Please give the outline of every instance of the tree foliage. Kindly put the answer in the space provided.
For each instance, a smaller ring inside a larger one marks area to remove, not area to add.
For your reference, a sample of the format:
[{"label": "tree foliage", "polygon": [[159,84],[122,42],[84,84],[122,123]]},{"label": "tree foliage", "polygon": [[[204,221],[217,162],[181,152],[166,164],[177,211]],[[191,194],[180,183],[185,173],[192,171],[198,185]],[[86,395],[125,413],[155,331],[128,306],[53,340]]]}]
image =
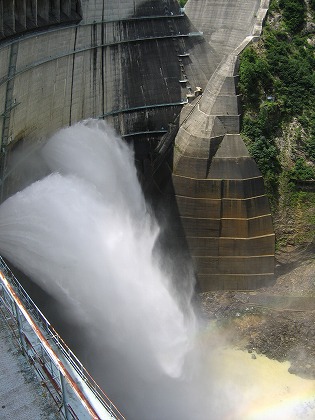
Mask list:
[{"label": "tree foliage", "polygon": [[315,199],[314,184],[315,176],[315,57],[314,34],[306,30],[306,21],[315,22],[315,0],[271,0],[266,24],[261,38],[258,43],[252,45],[243,52],[240,63],[240,82],[239,86],[243,104],[242,135],[252,156],[256,161],[264,177],[266,191],[270,198],[271,208],[274,215],[281,214],[295,226],[295,231],[299,232],[299,236],[277,230],[277,243],[287,243],[288,237],[291,241],[298,243],[314,241],[315,217]]},{"label": "tree foliage", "polygon": [[290,177],[291,179],[298,180],[314,180],[315,178],[315,172],[314,168],[306,164],[305,160],[302,158],[298,158],[295,163],[294,167],[289,171]]},{"label": "tree foliage", "polygon": [[[310,160],[303,170],[299,160],[294,175],[311,176],[312,165],[315,161],[315,110],[313,105],[315,101],[315,47],[307,41],[307,35],[304,35],[302,29],[305,22],[305,5],[303,0],[273,0],[270,7],[272,11],[281,12],[284,24],[273,28],[269,25],[265,28],[259,46],[253,45],[247,48],[241,56],[239,89],[243,100],[243,110],[242,133],[252,154],[264,175],[272,173],[276,175],[282,171],[279,161],[279,154],[274,139],[281,134],[282,128],[289,123],[293,118],[297,118],[305,134],[300,146],[302,158]],[[310,3],[315,10],[315,0]]]},{"label": "tree foliage", "polygon": [[184,7],[188,0],[178,0],[179,3],[181,7]]},{"label": "tree foliage", "polygon": [[271,84],[271,78],[269,66],[268,61],[258,55],[256,51],[252,48],[249,48],[244,51],[241,62],[240,67],[240,78],[239,87],[245,99],[250,106],[257,106],[257,102],[262,91],[268,90],[268,88]]},{"label": "tree foliage", "polygon": [[305,23],[305,18],[306,10],[304,0],[279,0],[279,6],[282,11],[283,20],[287,29],[290,33],[296,33],[302,29]]},{"label": "tree foliage", "polygon": [[[268,184],[276,191],[276,179],[282,173],[287,172],[286,179],[310,179],[314,176],[315,158],[315,48],[307,39],[307,35],[303,31],[306,17],[305,4],[304,0],[272,0],[270,6],[270,13],[281,14],[280,24],[272,25],[267,23],[260,42],[249,47],[241,54],[239,90],[242,95],[243,109],[242,134],[246,141],[250,152],[256,161]],[[297,119],[304,135],[299,140],[299,158],[294,157],[291,166],[281,167],[279,160],[280,153],[274,139],[282,136],[282,131],[293,119]],[[311,0],[309,5],[313,8],[315,16],[315,0]]]},{"label": "tree foliage", "polygon": [[252,156],[255,160],[264,176],[269,175],[272,173],[276,173],[279,169],[279,165],[277,157],[278,155],[278,151],[276,147],[272,141],[263,136],[260,136],[253,142],[249,146],[249,150]]}]

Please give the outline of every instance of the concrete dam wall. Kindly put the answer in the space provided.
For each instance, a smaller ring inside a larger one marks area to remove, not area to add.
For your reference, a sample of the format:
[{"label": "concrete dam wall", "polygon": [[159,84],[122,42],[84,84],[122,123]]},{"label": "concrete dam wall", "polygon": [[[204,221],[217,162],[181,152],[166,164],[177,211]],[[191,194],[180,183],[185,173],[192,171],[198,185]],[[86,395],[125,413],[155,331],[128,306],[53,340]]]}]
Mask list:
[{"label": "concrete dam wall", "polygon": [[[192,7],[192,19],[197,27],[203,29],[210,44],[216,50],[221,47],[222,60],[212,76],[202,97],[192,105],[189,116],[184,118],[175,141],[172,176],[175,195],[179,213],[188,246],[195,265],[199,284],[201,290],[232,289],[255,289],[269,284],[274,275],[274,236],[271,215],[267,198],[264,193],[263,179],[254,161],[250,156],[240,135],[240,98],[237,90],[239,53],[247,43],[253,41],[258,36],[263,18],[267,10],[267,2],[244,2],[236,8],[236,2],[228,2],[208,20]],[[212,2],[205,1],[202,9],[210,12]],[[188,3],[187,11],[189,15],[190,8]],[[243,27],[236,28],[241,22]]]},{"label": "concrete dam wall", "polygon": [[[87,118],[106,119],[126,140],[134,145],[137,164],[144,180],[156,187],[163,199],[172,202],[176,212],[175,235],[186,243],[193,261],[200,289],[250,289],[266,285],[273,276],[274,237],[268,201],[264,193],[263,180],[255,163],[250,157],[240,136],[240,100],[237,90],[238,54],[247,43],[258,35],[269,2],[256,0],[189,0],[184,12],[175,0],[145,1],[134,0],[48,1],[25,0],[20,2],[3,1],[0,23],[0,115],[2,200],[36,178],[36,171],[41,172],[29,159],[29,145],[39,144],[57,129]],[[14,151],[19,152],[19,159],[14,159]]]},{"label": "concrete dam wall", "polygon": [[[167,130],[169,124],[179,113],[186,100],[187,86],[180,83],[183,71],[190,80],[190,89],[195,89],[196,84],[205,86],[215,64],[210,58],[209,48],[206,42],[181,11],[177,1],[158,2],[128,1],[123,2],[99,1],[82,2],[82,19],[78,25],[70,22],[26,32],[18,38],[5,38],[0,45],[0,92],[2,117],[0,122],[1,144],[4,162],[14,147],[21,147],[21,141],[39,141],[59,128],[89,117],[107,119],[121,135],[134,142],[138,160],[142,160],[150,155],[158,138]],[[187,51],[194,51],[189,57],[188,65],[183,64],[179,56]],[[13,188],[4,167],[5,188]],[[21,170],[11,176],[16,183]]]}]

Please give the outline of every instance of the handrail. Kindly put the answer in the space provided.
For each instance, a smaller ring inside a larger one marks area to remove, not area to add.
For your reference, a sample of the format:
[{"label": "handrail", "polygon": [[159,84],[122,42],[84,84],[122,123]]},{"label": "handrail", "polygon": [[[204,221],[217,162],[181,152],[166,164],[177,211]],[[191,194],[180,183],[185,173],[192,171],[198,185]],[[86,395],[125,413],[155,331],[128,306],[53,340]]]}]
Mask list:
[{"label": "handrail", "polygon": [[52,340],[57,347],[61,351],[63,355],[96,398],[112,417],[118,420],[126,420],[125,418],[114,404],[96,382],[73,352],[58,334],[47,319],[36,305],[16,278],[2,257],[0,255],[0,273],[2,272],[5,277],[25,306],[29,316],[37,322],[46,334],[48,334],[48,340]]}]

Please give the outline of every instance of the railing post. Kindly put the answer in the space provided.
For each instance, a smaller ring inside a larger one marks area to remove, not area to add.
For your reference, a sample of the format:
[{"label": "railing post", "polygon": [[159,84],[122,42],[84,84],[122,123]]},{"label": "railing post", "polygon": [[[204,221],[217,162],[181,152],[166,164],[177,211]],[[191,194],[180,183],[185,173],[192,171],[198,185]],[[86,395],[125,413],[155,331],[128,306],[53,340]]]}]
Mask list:
[{"label": "railing post", "polygon": [[23,353],[27,355],[27,349],[23,331],[23,325],[20,312],[18,307],[15,301],[14,300],[14,305],[16,316],[17,323],[19,335],[19,338],[20,340]]},{"label": "railing post", "polygon": [[[101,419],[90,403],[88,397],[84,394],[63,363],[56,354],[54,349],[50,345],[48,341],[51,337],[54,346],[60,351],[69,364],[79,375],[89,389],[108,413],[114,418],[125,420],[125,418],[119,411],[86,370],[82,364],[71,350],[62,340],[56,331],[50,326],[49,322],[37,307],[28,295],[0,256],[0,303],[3,302],[5,308],[15,321],[17,325],[21,344],[21,348],[25,356],[39,364],[40,370],[39,377],[43,374],[49,381],[53,380],[54,390],[58,385],[58,399],[53,397],[64,417],[68,420],[78,418],[70,404],[73,398],[82,404],[82,408],[94,419]],[[41,349],[37,353],[32,344],[33,339],[29,339],[29,335],[31,331],[27,328],[24,334],[23,327],[24,322],[30,327],[37,338]],[[34,310],[41,325],[37,325],[27,309]],[[25,309],[25,300],[29,308]],[[41,331],[42,327],[46,333],[46,335]]]},{"label": "railing post", "polygon": [[65,381],[64,376],[63,376],[61,371],[59,369],[60,385],[61,383],[62,397],[63,409],[66,420],[70,420],[68,410],[67,392],[65,386]]}]

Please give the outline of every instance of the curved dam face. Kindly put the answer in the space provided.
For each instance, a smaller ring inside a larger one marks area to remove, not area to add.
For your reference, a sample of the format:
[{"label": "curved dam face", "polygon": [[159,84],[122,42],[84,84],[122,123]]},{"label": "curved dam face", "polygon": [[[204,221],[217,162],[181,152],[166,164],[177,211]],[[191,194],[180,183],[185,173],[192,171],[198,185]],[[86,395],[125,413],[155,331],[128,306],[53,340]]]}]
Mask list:
[{"label": "curved dam face", "polygon": [[[106,119],[121,135],[134,144],[139,166],[142,170],[152,154],[159,139],[168,130],[168,124],[174,120],[187,100],[185,95],[199,86],[205,86],[216,65],[211,56],[211,48],[201,34],[189,21],[175,0],[158,1],[142,0],[112,1],[108,0],[83,1],[75,7],[83,18],[77,23],[73,21],[73,13],[69,11],[68,22],[65,13],[66,0],[61,2],[59,12],[64,19],[58,22],[52,11],[56,2],[47,0],[45,10],[37,4],[36,26],[34,32],[28,23],[32,17],[30,9],[25,6],[24,17],[18,16],[13,2],[6,2],[13,7],[4,16],[0,46],[0,129],[4,188],[3,197],[13,190],[21,177],[21,167],[8,169],[7,160],[13,148],[23,148],[22,143],[31,142],[40,142],[61,127],[71,125],[80,120],[92,117]],[[15,14],[15,22],[23,20],[26,24],[23,32],[20,25],[15,25],[20,31],[15,33],[10,17]],[[189,61],[184,64],[182,58],[188,51]],[[189,76],[190,86],[180,81]]]},{"label": "curved dam face", "polygon": [[263,180],[239,135],[240,111],[237,89],[238,54],[250,39],[259,35],[261,21],[268,5],[268,1],[190,0],[183,12],[176,0],[127,0],[123,1],[101,0],[22,1],[15,8],[13,0],[1,4],[0,21],[0,82],[1,190],[2,200],[42,176],[46,169],[38,166],[32,150],[58,129],[86,118],[106,119],[125,140],[133,144],[138,167],[144,182],[156,186],[163,199],[172,204],[175,217],[176,242],[184,239],[193,262],[201,290],[222,289],[251,289],[267,284],[273,275],[274,237],[268,202],[264,194]]},{"label": "curved dam face", "polygon": [[265,194],[263,179],[256,164],[249,154],[240,134],[240,97],[237,90],[239,59],[239,54],[248,43],[254,41],[259,37],[263,20],[267,10],[268,2],[260,1],[231,2],[225,1],[220,2],[204,0],[198,3],[198,8],[194,7],[195,2],[187,2],[187,14],[196,27],[202,29],[206,39],[217,55],[219,64],[211,76],[202,96],[194,99],[182,112],[178,132],[176,136],[171,168],[172,183],[165,182],[165,194],[170,201],[175,196],[176,211],[181,222],[177,230],[187,243],[195,268],[199,286],[202,291],[223,289],[230,290],[246,290],[267,286],[274,278],[274,233],[268,200]]}]

